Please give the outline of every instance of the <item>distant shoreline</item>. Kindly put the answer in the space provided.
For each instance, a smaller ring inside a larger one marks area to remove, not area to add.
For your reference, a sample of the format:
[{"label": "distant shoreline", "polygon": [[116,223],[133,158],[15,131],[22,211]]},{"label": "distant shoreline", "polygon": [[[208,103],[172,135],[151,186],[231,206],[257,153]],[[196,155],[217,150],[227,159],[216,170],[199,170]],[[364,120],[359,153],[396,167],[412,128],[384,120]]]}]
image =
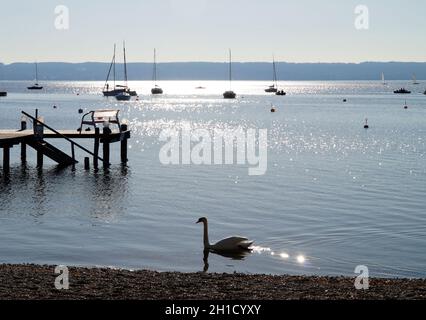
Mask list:
[{"label": "distant shoreline", "polygon": [[354,278],[344,277],[292,276],[282,276],[235,274],[186,273],[172,272],[134,271],[99,268],[91,268],[69,267],[69,290],[57,290],[54,285],[56,275],[54,266],[1,264],[0,269],[0,299],[29,300],[69,299],[78,300],[82,299],[133,300],[234,300],[238,299],[247,300],[346,300],[375,300],[380,299],[402,300],[411,299],[426,300],[426,279],[370,279],[370,290],[356,290],[354,286]]},{"label": "distant shoreline", "polygon": [[[352,63],[298,63],[276,62],[278,80],[287,81],[299,81],[360,80],[373,80],[382,81],[380,76],[384,73],[386,81],[404,79],[411,81],[415,73],[417,80],[426,79],[426,62],[374,62]],[[105,81],[111,63],[94,62],[78,63],[54,62],[38,63],[38,73],[40,81],[52,80],[81,81]],[[158,80],[228,80],[228,64],[224,62],[163,62],[159,61],[158,66]],[[233,80],[272,81],[273,75],[271,62],[233,62]],[[6,79],[11,80],[34,80],[34,63],[20,63],[4,64],[0,63],[0,80]],[[153,64],[145,62],[143,63],[127,63],[129,80],[152,80]],[[117,63],[117,79],[123,79],[123,67],[122,63]]]}]

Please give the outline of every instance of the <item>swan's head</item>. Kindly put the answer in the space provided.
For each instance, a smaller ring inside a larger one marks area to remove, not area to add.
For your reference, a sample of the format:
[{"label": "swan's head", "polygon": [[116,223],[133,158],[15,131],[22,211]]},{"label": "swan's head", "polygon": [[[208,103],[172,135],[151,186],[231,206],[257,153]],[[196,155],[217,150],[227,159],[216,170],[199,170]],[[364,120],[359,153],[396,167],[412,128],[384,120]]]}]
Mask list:
[{"label": "swan's head", "polygon": [[203,217],[201,218],[196,222],[197,224],[200,223],[207,223],[207,218]]}]

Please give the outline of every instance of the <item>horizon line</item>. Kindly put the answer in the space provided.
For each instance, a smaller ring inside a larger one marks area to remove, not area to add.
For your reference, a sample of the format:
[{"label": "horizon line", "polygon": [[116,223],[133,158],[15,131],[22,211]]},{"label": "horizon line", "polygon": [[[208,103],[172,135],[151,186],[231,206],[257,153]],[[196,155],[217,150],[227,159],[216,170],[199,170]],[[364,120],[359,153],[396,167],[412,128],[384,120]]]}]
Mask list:
[{"label": "horizon line", "polygon": [[[366,61],[356,62],[299,62],[279,61],[275,61],[275,63],[296,64],[348,64],[359,65],[369,63],[385,64],[394,63],[406,63],[421,64],[426,63],[426,61],[399,61],[395,60],[385,61],[364,60]],[[35,64],[33,63],[42,64],[52,63],[75,64],[86,64],[90,63],[109,64],[112,62],[108,61],[83,61],[79,62],[59,61],[20,61],[7,63],[3,62],[0,62],[0,65],[9,66],[15,64]],[[227,64],[230,62],[224,61],[209,61],[202,60],[198,61],[169,61],[157,62],[157,64],[186,63],[208,63]],[[261,63],[266,63],[271,64],[274,62],[268,61],[233,61],[232,63],[244,64]],[[139,61],[129,62],[128,60],[127,64],[143,63],[144,64],[153,64],[153,61]],[[125,62],[117,62],[117,64],[122,64]]]}]

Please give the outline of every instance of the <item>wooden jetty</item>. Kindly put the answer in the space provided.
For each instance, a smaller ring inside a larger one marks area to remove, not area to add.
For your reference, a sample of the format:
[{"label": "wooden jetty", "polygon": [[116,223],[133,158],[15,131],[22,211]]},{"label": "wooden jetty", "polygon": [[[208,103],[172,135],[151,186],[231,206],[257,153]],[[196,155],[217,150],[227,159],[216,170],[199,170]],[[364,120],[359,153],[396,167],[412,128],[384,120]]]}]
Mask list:
[{"label": "wooden jetty", "polygon": [[[0,148],[3,149],[3,171],[8,171],[10,167],[10,149],[17,145],[21,145],[21,161],[26,163],[27,146],[33,148],[37,153],[37,168],[43,168],[43,159],[45,156],[53,160],[61,167],[74,166],[77,162],[75,155],[75,148],[80,149],[92,158],[94,168],[97,169],[100,161],[105,169],[110,166],[110,144],[121,142],[121,163],[127,163],[127,141],[130,137],[130,131],[126,124],[120,124],[118,120],[118,110],[101,110],[99,111],[91,111],[91,117],[93,121],[82,121],[82,125],[79,130],[56,130],[44,123],[36,110],[36,116],[34,117],[24,112],[21,121],[21,130],[0,130]],[[70,143],[71,149],[70,155],[47,142],[48,139],[61,139]],[[117,115],[111,122],[118,124],[118,130],[111,130],[108,123],[101,114],[106,114],[110,115],[113,111]],[[81,145],[76,142],[77,139],[92,139],[94,146],[92,151]],[[95,130],[83,131],[83,123],[87,125],[93,125]],[[90,158],[86,157],[84,160],[86,170],[90,165]],[[33,124],[33,129],[27,129],[27,122],[28,118]],[[103,148],[102,158],[98,155],[101,143]],[[104,123],[102,130],[95,125],[100,123]]]}]

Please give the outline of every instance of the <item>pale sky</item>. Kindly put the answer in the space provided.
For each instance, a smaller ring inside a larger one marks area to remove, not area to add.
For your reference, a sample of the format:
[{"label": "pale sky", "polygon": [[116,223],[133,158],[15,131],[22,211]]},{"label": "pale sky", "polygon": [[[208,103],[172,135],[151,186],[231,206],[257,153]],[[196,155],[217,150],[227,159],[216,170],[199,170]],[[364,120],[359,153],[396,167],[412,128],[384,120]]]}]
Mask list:
[{"label": "pale sky", "polygon": [[[152,62],[152,50],[157,47],[159,62],[182,61],[226,61],[228,48],[232,48],[235,61],[270,61],[273,53],[279,61],[305,62],[426,61],[426,18],[426,1],[422,0],[199,0],[122,0],[118,1],[102,0],[15,0],[2,2],[0,13],[0,62],[84,62],[89,61],[108,62],[111,58],[114,43],[120,44],[125,39],[127,43],[128,60],[132,62]],[[70,29],[63,32],[55,29],[55,8],[58,4],[68,6],[70,15]],[[366,5],[369,10],[369,29],[360,31],[354,27],[356,5]]]}]

